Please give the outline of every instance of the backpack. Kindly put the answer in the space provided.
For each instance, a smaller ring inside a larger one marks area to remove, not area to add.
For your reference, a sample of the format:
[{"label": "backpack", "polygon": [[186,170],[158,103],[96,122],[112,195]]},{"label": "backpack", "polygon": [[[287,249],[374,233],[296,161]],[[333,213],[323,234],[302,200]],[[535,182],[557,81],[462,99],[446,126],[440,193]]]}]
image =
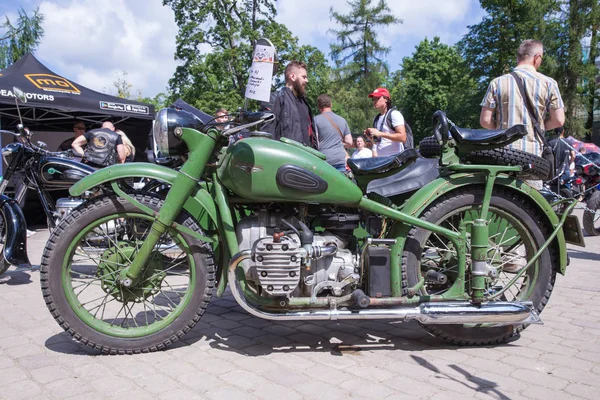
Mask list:
[{"label": "backpack", "polygon": [[[406,134],[406,140],[404,144],[404,148],[407,149],[414,148],[414,141],[412,131],[407,121],[405,119],[404,123]],[[397,110],[395,107],[393,107],[387,111],[385,115],[385,122],[388,127],[393,131],[394,129],[392,125],[392,117],[391,115],[392,111]],[[373,123],[373,127],[376,127],[376,124],[379,118],[379,115],[374,117]]]}]

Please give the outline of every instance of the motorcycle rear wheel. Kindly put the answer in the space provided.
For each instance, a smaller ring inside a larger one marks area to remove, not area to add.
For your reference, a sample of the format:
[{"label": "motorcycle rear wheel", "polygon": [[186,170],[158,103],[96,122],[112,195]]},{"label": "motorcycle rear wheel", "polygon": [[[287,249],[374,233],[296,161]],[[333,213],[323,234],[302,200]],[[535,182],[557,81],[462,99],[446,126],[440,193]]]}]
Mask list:
[{"label": "motorcycle rear wheel", "polygon": [[[116,196],[107,196],[90,201],[77,208],[65,217],[52,232],[44,250],[40,272],[42,291],[47,306],[58,324],[80,342],[102,352],[112,354],[128,354],[157,351],[175,342],[194,327],[202,316],[211,299],[215,283],[215,267],[210,246],[171,228],[167,229],[155,247],[140,280],[128,288],[119,284],[119,272],[134,259],[139,248],[147,236],[154,218],[139,211],[135,206]],[[134,198],[157,212],[164,201],[155,196],[137,194]],[[176,221],[196,232],[201,232],[197,222],[183,211]]]},{"label": "motorcycle rear wheel", "polygon": [[[600,190],[596,190],[590,198],[586,204],[587,209],[584,211],[583,220],[583,225],[585,230],[588,235],[593,236],[600,236]],[[589,210],[595,211],[595,213],[590,211]]]},{"label": "motorcycle rear wheel", "polygon": [[[487,278],[485,295],[486,301],[532,301],[537,312],[541,312],[547,303],[553,289],[556,273],[552,267],[554,256],[551,250],[544,251],[539,260],[499,297],[493,297],[509,283],[519,266],[524,266],[543,244],[548,234],[548,228],[543,222],[543,217],[537,209],[519,195],[502,189],[495,189],[492,196],[488,218],[490,222],[490,240],[488,264],[495,266],[498,273],[497,279]],[[408,287],[412,287],[431,270],[445,275],[447,279],[445,285],[426,280],[421,295],[445,294],[455,281],[457,277],[456,251],[450,242],[442,236],[415,227],[410,232],[404,254],[404,261],[407,266],[407,275]],[[478,218],[484,193],[482,187],[462,189],[437,199],[419,218],[456,231],[461,220]],[[461,325],[422,325],[426,330],[447,342],[460,345],[487,345],[503,343],[518,335],[527,325],[488,327]],[[467,269],[465,292],[469,292],[470,282],[469,269]]]}]

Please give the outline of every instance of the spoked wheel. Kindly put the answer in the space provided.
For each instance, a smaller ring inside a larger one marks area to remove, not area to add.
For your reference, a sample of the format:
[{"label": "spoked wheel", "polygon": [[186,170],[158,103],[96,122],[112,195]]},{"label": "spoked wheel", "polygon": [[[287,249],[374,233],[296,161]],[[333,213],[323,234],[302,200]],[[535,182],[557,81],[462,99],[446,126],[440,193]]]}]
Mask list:
[{"label": "spoked wheel", "polygon": [[583,216],[583,223],[585,231],[591,236],[600,236],[600,190],[596,190],[596,192],[591,196],[586,205],[586,209]]},{"label": "spoked wheel", "polygon": [[[489,246],[487,263],[496,270],[495,277],[486,278],[485,301],[532,301],[536,310],[540,313],[548,301],[553,288],[556,273],[553,269],[553,257],[550,250],[545,250],[539,260],[514,282],[510,283],[545,242],[547,230],[538,211],[520,196],[501,189],[495,189],[492,196],[488,217],[489,225]],[[458,264],[456,248],[448,239],[440,235],[416,227],[411,230],[404,254],[407,270],[408,287],[413,287],[422,277],[426,280],[421,294],[438,295],[451,295],[458,276]],[[479,219],[484,190],[474,188],[453,192],[440,198],[425,211],[420,218],[457,232],[461,221]],[[469,325],[422,325],[431,333],[453,344],[470,345],[485,345],[505,342],[524,329],[526,325],[490,327]],[[471,287],[468,256],[465,288],[465,292],[470,293]]]},{"label": "spoked wheel", "polygon": [[[134,260],[142,244],[148,235],[153,219],[122,199],[113,196],[96,199],[70,213],[53,231],[44,251],[41,266],[41,285],[46,304],[57,322],[78,341],[106,353],[117,354],[156,351],[179,339],[197,323],[208,305],[214,288],[215,270],[211,249],[208,245],[170,228],[163,234],[153,250],[140,278],[129,287],[122,286],[119,273]],[[135,195],[139,202],[157,211],[163,199],[146,195]],[[201,232],[197,222],[183,211],[177,222],[197,232]]]}]

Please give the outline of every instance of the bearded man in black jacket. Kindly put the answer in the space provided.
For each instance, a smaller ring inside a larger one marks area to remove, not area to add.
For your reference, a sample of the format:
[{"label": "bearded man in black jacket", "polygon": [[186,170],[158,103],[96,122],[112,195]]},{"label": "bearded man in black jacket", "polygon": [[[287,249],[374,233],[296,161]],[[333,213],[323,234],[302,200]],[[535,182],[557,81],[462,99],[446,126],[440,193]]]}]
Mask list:
[{"label": "bearded man in black jacket", "polygon": [[315,126],[312,112],[305,98],[305,90],[308,80],[306,65],[298,61],[292,61],[285,67],[285,87],[275,94],[272,109],[276,119],[262,129],[273,134],[273,138],[277,140],[282,137],[289,138],[314,148],[318,147],[317,131]]}]

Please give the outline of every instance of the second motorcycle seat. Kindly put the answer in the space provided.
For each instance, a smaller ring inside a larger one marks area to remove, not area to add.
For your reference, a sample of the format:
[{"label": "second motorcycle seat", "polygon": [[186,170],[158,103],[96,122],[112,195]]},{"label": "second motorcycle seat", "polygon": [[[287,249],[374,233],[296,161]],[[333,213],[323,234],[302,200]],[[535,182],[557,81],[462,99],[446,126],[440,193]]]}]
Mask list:
[{"label": "second motorcycle seat", "polygon": [[356,159],[348,159],[347,164],[348,166],[355,175],[362,175],[375,174],[387,172],[393,169],[396,169],[404,167],[413,162],[420,156],[416,149],[407,149],[399,153],[391,156]]},{"label": "second motorcycle seat", "polygon": [[454,139],[459,144],[500,144],[509,143],[515,140],[514,137],[520,138],[527,135],[527,131],[526,126],[521,124],[522,125],[515,125],[507,129],[499,130],[473,129],[461,128],[454,126],[450,131]]}]

